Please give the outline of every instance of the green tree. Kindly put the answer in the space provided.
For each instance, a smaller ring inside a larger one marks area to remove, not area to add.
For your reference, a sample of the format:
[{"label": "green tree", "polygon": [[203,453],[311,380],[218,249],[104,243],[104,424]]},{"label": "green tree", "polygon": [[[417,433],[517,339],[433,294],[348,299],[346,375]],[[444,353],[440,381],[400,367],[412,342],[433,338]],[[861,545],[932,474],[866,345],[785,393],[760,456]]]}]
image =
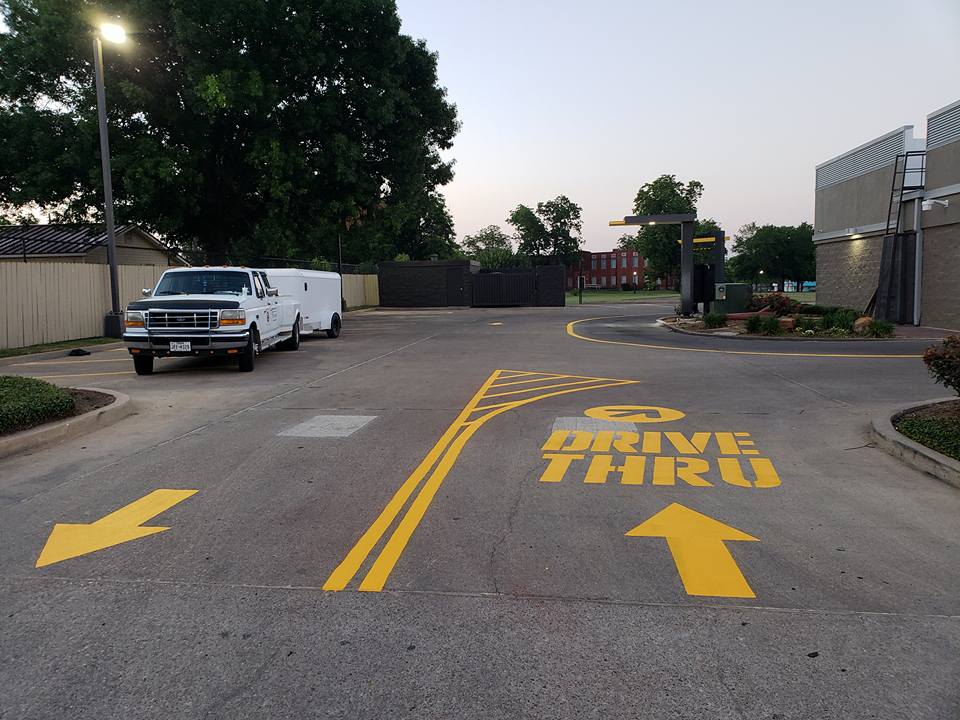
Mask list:
[{"label": "green tree", "polygon": [[734,245],[734,255],[727,264],[732,278],[746,282],[758,282],[762,277],[772,282],[779,281],[782,290],[787,279],[799,282],[815,279],[815,254],[813,240],[813,227],[808,223],[804,222],[797,226],[784,226],[747,224],[738,231]]},{"label": "green tree", "polygon": [[521,204],[514,209],[507,219],[507,223],[514,227],[516,240],[518,245],[517,252],[528,257],[546,255],[549,247],[546,228],[543,222],[536,212],[527,206]]},{"label": "green tree", "polygon": [[[696,205],[704,190],[702,183],[693,180],[685,184],[672,175],[665,174],[640,187],[635,198],[633,210],[638,215],[688,213],[696,211]],[[646,226],[639,228],[630,246],[621,243],[621,247],[632,247],[642,254],[650,271],[657,276],[672,275],[679,280],[680,252],[680,227],[676,225]],[[708,234],[717,223],[711,220],[704,220],[703,233]]]},{"label": "green tree", "polygon": [[[104,47],[117,220],[140,223],[181,247],[198,249],[212,259],[265,255],[335,258],[338,234],[343,234],[344,260],[389,258],[399,251],[443,253],[453,236],[433,191],[452,179],[452,165],[439,157],[457,132],[456,110],[437,81],[437,59],[423,43],[402,34],[394,0],[309,0],[185,3],[166,0],[111,0],[105,4],[134,31],[126,45]],[[86,220],[99,218],[101,188],[90,40],[93,5],[75,0],[3,0],[0,7],[7,30],[0,37],[0,207],[19,208],[34,202],[53,219]]]},{"label": "green tree", "polygon": [[491,225],[479,230],[476,234],[466,236],[462,244],[462,248],[465,254],[472,259],[477,260],[483,267],[490,268],[510,267],[517,264],[513,251],[511,239],[499,225]]},{"label": "green tree", "polygon": [[517,254],[528,257],[555,257],[566,263],[571,262],[576,256],[580,248],[582,227],[582,208],[564,195],[558,195],[555,199],[538,203],[535,211],[526,205],[518,205],[507,219],[507,223],[515,227],[515,235],[518,245]]}]

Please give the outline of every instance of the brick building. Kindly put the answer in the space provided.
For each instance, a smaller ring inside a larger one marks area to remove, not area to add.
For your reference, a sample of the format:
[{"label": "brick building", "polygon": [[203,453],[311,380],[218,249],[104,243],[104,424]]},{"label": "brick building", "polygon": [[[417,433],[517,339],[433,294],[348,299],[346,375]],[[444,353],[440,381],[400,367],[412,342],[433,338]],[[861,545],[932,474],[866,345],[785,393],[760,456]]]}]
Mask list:
[{"label": "brick building", "polygon": [[[632,289],[636,282],[641,288],[644,283],[645,262],[638,252],[634,250],[615,249],[607,252],[581,251],[582,271],[586,285],[590,287],[619,289],[626,285]],[[567,289],[576,288],[577,277],[581,272],[580,264],[575,261],[567,270]]]}]

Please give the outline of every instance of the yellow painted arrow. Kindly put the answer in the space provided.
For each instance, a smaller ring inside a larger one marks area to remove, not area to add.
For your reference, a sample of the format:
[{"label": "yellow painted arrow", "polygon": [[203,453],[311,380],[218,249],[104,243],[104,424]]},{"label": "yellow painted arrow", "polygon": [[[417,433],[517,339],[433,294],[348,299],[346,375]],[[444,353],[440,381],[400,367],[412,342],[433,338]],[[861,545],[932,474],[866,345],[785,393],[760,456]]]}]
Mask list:
[{"label": "yellow painted arrow", "polygon": [[673,503],[625,534],[631,537],[665,537],[687,594],[701,596],[751,598],[755,596],[724,541],[758,541],[758,539],[737,529],[679,504]]},{"label": "yellow painted arrow", "polygon": [[169,527],[141,526],[147,521],[196,493],[198,490],[180,489],[158,489],[90,524],[69,524],[59,523],[55,525],[36,563],[39,568],[153,534],[165,531]]}]

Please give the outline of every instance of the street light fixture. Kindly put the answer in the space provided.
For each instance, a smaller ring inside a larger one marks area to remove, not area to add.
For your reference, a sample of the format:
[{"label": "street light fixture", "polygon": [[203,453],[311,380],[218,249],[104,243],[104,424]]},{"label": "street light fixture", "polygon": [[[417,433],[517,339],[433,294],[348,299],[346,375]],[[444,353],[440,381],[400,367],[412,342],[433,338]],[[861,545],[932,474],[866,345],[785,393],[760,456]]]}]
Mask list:
[{"label": "street light fixture", "polygon": [[94,63],[97,100],[100,147],[104,192],[104,215],[107,239],[107,246],[111,291],[111,311],[104,319],[104,334],[108,337],[122,337],[122,317],[120,306],[111,174],[104,78],[103,55],[101,37],[109,42],[117,44],[125,42],[126,33],[123,27],[114,23],[103,23],[93,37]]}]

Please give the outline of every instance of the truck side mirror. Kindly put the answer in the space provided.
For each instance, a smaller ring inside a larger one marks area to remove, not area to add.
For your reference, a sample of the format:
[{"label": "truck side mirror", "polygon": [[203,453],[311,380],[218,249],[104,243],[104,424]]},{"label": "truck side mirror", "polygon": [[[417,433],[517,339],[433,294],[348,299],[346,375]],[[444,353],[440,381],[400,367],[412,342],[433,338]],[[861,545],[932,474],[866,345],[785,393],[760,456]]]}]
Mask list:
[{"label": "truck side mirror", "polygon": [[152,289],[150,288],[142,288],[141,292],[144,297],[150,297],[152,294]]},{"label": "truck side mirror", "polygon": [[266,292],[267,296],[274,297],[278,297],[279,295],[279,289],[274,287],[266,288]]}]

